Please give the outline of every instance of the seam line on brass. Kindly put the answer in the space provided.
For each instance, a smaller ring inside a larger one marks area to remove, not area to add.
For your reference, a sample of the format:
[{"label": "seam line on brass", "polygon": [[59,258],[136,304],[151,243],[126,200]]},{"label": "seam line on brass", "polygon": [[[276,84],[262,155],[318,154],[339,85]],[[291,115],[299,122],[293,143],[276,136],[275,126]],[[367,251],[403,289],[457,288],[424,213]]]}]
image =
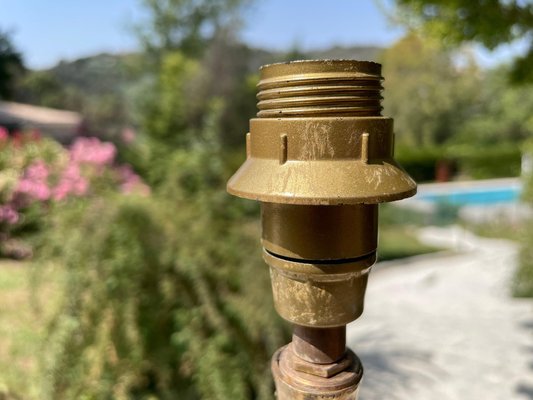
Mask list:
[{"label": "seam line on brass", "polygon": [[357,262],[369,258],[377,253],[374,251],[361,256],[349,258],[337,259],[321,259],[317,260],[309,259],[303,259],[290,257],[276,254],[266,249],[264,249],[267,253],[274,257],[287,261],[291,262],[295,262],[305,264],[319,264],[323,265],[332,264],[344,264]]}]

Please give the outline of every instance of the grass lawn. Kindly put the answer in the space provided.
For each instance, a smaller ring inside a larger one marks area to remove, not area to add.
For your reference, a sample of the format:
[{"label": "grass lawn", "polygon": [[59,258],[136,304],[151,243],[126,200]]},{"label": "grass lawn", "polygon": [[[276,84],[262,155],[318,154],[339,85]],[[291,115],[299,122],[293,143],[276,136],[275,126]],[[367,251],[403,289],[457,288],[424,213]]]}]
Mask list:
[{"label": "grass lawn", "polygon": [[45,325],[53,296],[52,287],[39,291],[39,295],[34,295],[31,284],[32,268],[29,263],[0,259],[0,399],[4,400],[19,399],[38,399],[37,389],[39,384],[39,356]]},{"label": "grass lawn", "polygon": [[469,230],[479,236],[490,238],[505,239],[522,242],[526,234],[525,224],[512,224],[496,217],[495,220],[491,222],[476,224],[462,224]]},{"label": "grass lawn", "polygon": [[422,254],[429,253],[441,250],[441,249],[426,245],[419,242],[417,238],[413,227],[402,225],[381,226],[379,232],[378,257],[378,261],[383,261],[404,258]]}]

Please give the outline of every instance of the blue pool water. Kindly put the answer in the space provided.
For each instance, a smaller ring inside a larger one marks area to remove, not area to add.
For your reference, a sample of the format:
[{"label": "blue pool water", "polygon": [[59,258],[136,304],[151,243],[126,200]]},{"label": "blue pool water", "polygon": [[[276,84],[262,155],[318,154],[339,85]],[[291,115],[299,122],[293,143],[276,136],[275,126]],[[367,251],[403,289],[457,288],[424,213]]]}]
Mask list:
[{"label": "blue pool water", "polygon": [[486,188],[475,187],[471,188],[455,188],[449,192],[420,193],[417,197],[420,200],[436,203],[446,203],[454,205],[489,205],[511,203],[516,202],[519,200],[521,193],[521,188],[517,186],[510,186],[512,187],[494,188],[496,187]]}]

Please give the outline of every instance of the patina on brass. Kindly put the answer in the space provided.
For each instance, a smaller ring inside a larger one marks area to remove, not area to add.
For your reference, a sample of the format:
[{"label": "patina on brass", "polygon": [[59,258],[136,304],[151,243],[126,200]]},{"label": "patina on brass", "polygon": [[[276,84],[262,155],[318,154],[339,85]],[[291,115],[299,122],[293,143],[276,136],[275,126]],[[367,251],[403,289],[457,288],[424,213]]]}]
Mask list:
[{"label": "patina on brass", "polygon": [[270,268],[275,307],[281,316],[295,325],[293,341],[274,355],[272,365],[278,399],[356,399],[362,372],[361,362],[345,345],[345,325],[358,318],[363,311],[368,272],[376,260],[378,204],[411,196],[416,192],[416,185],[393,159],[394,140],[392,119],[381,116],[381,66],[377,63],[348,60],[328,60],[324,61],[303,61],[268,65],[261,68],[258,99],[258,117],[250,120],[250,133],[246,134],[247,160],[229,181],[227,190],[233,195],[261,201],[264,257]]},{"label": "patina on brass", "polygon": [[345,352],[346,331],[343,326],[335,328],[312,328],[295,325],[292,340],[292,347],[295,354],[300,358],[311,363],[318,364],[332,364],[342,359]]}]

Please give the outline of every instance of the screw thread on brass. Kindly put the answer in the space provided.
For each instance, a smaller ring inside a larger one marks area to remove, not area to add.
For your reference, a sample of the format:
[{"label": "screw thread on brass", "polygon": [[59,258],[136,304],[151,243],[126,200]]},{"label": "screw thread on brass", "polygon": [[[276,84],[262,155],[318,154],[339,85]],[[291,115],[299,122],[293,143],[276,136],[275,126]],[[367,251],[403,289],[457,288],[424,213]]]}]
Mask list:
[{"label": "screw thread on brass", "polygon": [[[381,116],[381,103],[382,79],[380,65],[372,62],[359,62],[347,61],[331,61],[329,66],[322,61],[314,62],[294,62],[283,64],[273,64],[262,67],[262,78],[258,85],[258,118],[272,118],[336,116]],[[290,74],[286,73],[290,67]]]}]

